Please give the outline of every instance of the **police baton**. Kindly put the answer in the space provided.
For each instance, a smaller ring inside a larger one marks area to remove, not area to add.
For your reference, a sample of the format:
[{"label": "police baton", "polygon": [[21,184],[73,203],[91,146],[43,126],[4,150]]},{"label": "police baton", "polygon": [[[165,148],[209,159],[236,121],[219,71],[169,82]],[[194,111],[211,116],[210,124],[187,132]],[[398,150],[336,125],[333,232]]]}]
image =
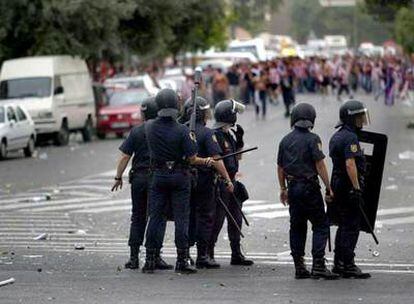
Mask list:
[{"label": "police baton", "polygon": [[255,150],[259,149],[258,148],[256,145],[255,147],[243,150],[238,151],[233,153],[230,153],[220,157],[216,158],[214,158],[214,161],[217,161],[225,159],[229,157],[239,155]]},{"label": "police baton", "polygon": [[236,228],[240,234],[241,237],[244,238],[244,236],[242,232],[240,227],[239,226],[228,208],[224,202],[221,198],[219,194],[217,194],[217,199],[220,203],[224,209],[226,214],[227,214],[228,218],[230,218],[230,219],[232,223]]},{"label": "police baton", "polygon": [[246,225],[249,226],[249,223],[243,211],[242,210],[242,206],[239,201],[235,194],[233,193],[231,193],[234,200],[234,202],[237,206],[238,209],[241,214]]},{"label": "police baton", "polygon": [[361,203],[361,200],[359,200],[358,203],[359,208],[361,213],[368,228],[369,232],[372,236],[376,244],[379,245],[379,242],[372,227],[366,214]]},{"label": "police baton", "polygon": [[196,124],[196,120],[197,102],[198,89],[201,82],[202,73],[202,69],[198,66],[195,70],[194,79],[194,87],[192,90],[191,101],[192,99],[193,110],[190,119],[190,130],[195,136]]}]

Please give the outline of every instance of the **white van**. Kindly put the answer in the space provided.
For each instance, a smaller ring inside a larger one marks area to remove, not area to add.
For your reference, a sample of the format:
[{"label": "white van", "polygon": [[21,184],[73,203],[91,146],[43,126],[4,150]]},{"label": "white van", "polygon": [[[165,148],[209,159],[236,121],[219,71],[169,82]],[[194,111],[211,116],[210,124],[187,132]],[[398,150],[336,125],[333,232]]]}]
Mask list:
[{"label": "white van", "polygon": [[268,54],[266,52],[265,45],[263,39],[257,38],[253,39],[240,41],[239,40],[235,40],[231,41],[228,47],[228,52],[247,52],[251,53],[260,61],[265,61],[272,58],[268,58]]},{"label": "white van", "polygon": [[23,105],[29,112],[34,122],[38,137],[53,137],[55,144],[60,145],[66,145],[69,140],[69,132],[74,131],[82,131],[84,141],[90,141],[95,123],[95,109],[92,85],[85,61],[75,57],[67,56],[39,56],[14,59],[3,62],[0,77],[0,102],[6,101]]}]

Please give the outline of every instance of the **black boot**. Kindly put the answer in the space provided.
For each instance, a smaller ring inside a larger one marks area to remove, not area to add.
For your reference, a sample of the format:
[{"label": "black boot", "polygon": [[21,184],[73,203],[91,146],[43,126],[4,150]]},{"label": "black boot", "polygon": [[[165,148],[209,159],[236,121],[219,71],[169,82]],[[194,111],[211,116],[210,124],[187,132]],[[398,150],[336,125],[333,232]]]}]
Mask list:
[{"label": "black boot", "polygon": [[232,255],[231,258],[231,265],[248,266],[250,266],[254,264],[254,263],[252,260],[246,259],[244,255],[242,253],[240,247],[240,243],[235,243],[237,244],[231,244]]},{"label": "black boot", "polygon": [[146,258],[145,263],[142,269],[142,272],[145,273],[154,273],[155,267],[155,256],[156,250],[154,249],[147,249],[146,252]]},{"label": "black boot", "polygon": [[175,270],[175,272],[185,274],[192,274],[197,272],[197,270],[192,266],[191,265],[189,261],[189,250],[187,249],[178,249],[177,247],[177,260]]},{"label": "black boot", "polygon": [[344,269],[344,264],[342,260],[340,260],[335,254],[334,261],[334,265],[332,269],[332,272],[337,274],[341,276],[342,276]]},{"label": "black boot", "polygon": [[160,254],[161,254],[160,249],[156,249],[155,254],[155,269],[160,270],[169,270],[174,268],[172,267],[174,266],[170,265],[163,260]]},{"label": "black boot", "polygon": [[293,257],[295,268],[295,279],[303,279],[310,278],[311,276],[310,272],[308,271],[304,262],[304,258],[302,257]]},{"label": "black boot", "polygon": [[130,247],[130,257],[129,261],[125,264],[125,268],[130,269],[138,269],[139,267],[139,247]]},{"label": "black boot", "polygon": [[197,251],[196,268],[200,269],[204,268],[209,269],[215,269],[220,267],[220,265],[215,262],[216,261],[210,259],[207,253],[207,248],[204,246],[197,246]]},{"label": "black boot", "polygon": [[372,276],[368,273],[364,273],[355,263],[353,259],[349,264],[345,264],[343,269],[342,276],[344,278],[367,279],[371,277]]},{"label": "black boot", "polygon": [[218,266],[215,268],[220,268],[220,264],[216,262],[215,258],[214,247],[215,249],[214,245],[210,245],[212,246],[209,246],[207,250],[207,254],[209,258],[210,262],[211,263]]},{"label": "black boot", "polygon": [[322,278],[327,280],[331,280],[338,279],[339,275],[335,273],[333,273],[326,267],[325,260],[324,258],[314,258],[312,267],[311,276],[312,278],[317,279]]}]

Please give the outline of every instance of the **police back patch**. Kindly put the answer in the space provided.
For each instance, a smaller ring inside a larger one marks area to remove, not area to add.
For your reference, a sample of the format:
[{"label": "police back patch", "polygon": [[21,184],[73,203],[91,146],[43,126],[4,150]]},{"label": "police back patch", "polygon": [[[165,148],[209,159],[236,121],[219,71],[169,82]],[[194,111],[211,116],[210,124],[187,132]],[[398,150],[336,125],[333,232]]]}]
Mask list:
[{"label": "police back patch", "polygon": [[358,150],[358,146],[356,144],[352,144],[350,147],[351,152],[356,153]]},{"label": "police back patch", "polygon": [[213,142],[218,143],[218,141],[216,135],[213,134],[212,137]]}]

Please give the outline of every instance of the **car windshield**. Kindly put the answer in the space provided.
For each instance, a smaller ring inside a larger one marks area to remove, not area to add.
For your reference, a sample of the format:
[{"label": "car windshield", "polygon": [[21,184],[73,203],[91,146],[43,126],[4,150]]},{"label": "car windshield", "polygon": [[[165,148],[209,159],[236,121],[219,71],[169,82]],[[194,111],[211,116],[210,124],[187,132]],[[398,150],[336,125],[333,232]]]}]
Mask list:
[{"label": "car windshield", "polygon": [[1,81],[0,86],[0,99],[11,99],[15,98],[36,97],[47,97],[51,95],[51,77],[37,77],[35,78],[25,78],[5,80]]},{"label": "car windshield", "polygon": [[111,96],[109,102],[110,105],[115,106],[120,105],[137,104],[141,104],[145,98],[149,97],[149,93],[147,91],[143,90],[134,90],[132,91],[124,91],[114,92]]},{"label": "car windshield", "polygon": [[4,123],[5,121],[5,114],[4,107],[0,107],[0,123]]}]

